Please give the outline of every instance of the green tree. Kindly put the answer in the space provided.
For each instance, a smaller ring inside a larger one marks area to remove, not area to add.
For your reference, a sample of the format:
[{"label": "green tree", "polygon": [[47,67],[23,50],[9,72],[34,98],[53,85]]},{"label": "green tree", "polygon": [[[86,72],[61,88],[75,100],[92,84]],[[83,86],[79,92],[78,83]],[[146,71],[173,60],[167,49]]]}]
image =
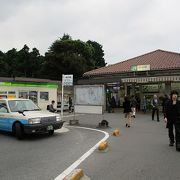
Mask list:
[{"label": "green tree", "polygon": [[5,53],[4,60],[4,68],[5,74],[3,75],[10,77],[14,77],[16,73],[17,69],[17,52],[15,48],[14,48],[10,50]]},{"label": "green tree", "polygon": [[21,50],[17,52],[17,69],[16,76],[31,77],[40,77],[41,75],[41,70],[44,58],[40,54],[38,49],[37,48],[33,48],[31,52],[30,51],[29,47],[26,45],[24,45],[24,46]]},{"label": "green tree", "polygon": [[1,51],[0,52],[0,68],[1,66],[0,71],[0,76],[7,76],[7,74],[5,70],[6,66],[5,58],[5,54]]},{"label": "green tree", "polygon": [[68,35],[64,35],[63,37],[57,40],[53,43],[49,49],[49,50],[45,55],[45,60],[44,73],[42,74],[47,74],[53,79],[60,79],[62,76],[62,74],[73,74],[75,79],[75,80],[80,77],[81,77],[83,73],[94,68],[94,62],[92,58],[93,52],[93,47],[90,45],[80,40],[72,40],[72,38]]},{"label": "green tree", "polygon": [[29,60],[30,64],[29,69],[29,77],[40,77],[41,73],[42,65],[43,65],[44,57],[40,55],[39,50],[37,48],[33,48],[31,52],[29,54]]},{"label": "green tree", "polygon": [[82,76],[83,73],[90,70],[101,67],[106,65],[104,58],[104,52],[101,45],[94,41],[90,41],[84,42],[80,40],[73,40],[71,36],[67,34],[64,34],[63,37],[53,42],[49,49],[45,54],[45,56],[41,56],[38,49],[34,47],[31,52],[29,48],[25,43],[22,49],[18,51],[14,48],[4,53],[0,51],[0,76],[17,77],[27,77],[46,78],[51,79],[60,80],[63,74],[73,74],[75,80]]},{"label": "green tree", "polygon": [[98,43],[94,41],[89,41],[91,40],[87,41],[87,44],[91,45],[94,49],[92,59],[93,57],[94,64],[96,69],[97,68],[102,67],[106,65],[104,57],[104,50],[102,49],[102,45],[101,45]]},{"label": "green tree", "polygon": [[29,77],[30,77],[31,72],[30,71],[31,66],[30,59],[29,47],[26,45],[24,45],[24,46],[21,50],[17,52],[17,62],[18,66],[17,67],[17,71],[16,76]]}]

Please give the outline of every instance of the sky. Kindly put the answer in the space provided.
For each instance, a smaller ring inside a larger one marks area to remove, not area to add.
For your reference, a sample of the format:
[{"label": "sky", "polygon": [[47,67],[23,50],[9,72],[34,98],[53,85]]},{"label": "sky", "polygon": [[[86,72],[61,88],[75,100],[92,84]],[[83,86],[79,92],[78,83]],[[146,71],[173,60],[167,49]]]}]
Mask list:
[{"label": "sky", "polygon": [[180,13],[179,9],[180,5],[180,0],[25,0],[0,0],[0,50],[6,52],[13,48],[20,50],[26,43],[30,49],[36,47],[43,56],[53,42],[65,34],[69,34],[74,40],[79,39],[85,42],[89,40],[97,42],[102,45],[105,55],[104,57],[107,64],[113,64],[159,49],[176,52],[180,53],[180,22]]}]

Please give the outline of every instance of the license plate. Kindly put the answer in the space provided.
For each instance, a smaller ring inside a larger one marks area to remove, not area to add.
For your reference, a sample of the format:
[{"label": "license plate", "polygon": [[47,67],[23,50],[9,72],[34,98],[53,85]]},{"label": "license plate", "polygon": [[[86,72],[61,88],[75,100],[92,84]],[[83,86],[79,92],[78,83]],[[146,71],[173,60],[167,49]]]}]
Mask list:
[{"label": "license plate", "polygon": [[47,130],[53,130],[53,126],[51,125],[47,127]]}]

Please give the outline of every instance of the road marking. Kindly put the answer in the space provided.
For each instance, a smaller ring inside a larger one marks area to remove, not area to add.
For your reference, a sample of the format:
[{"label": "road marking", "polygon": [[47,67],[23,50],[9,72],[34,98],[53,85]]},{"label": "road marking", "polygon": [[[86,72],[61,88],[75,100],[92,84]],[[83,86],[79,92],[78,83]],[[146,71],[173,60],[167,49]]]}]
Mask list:
[{"label": "road marking", "polygon": [[64,127],[62,127],[62,128],[55,131],[56,132],[61,133],[68,132],[70,130],[68,128]]},{"label": "road marking", "polygon": [[97,131],[105,134],[104,138],[102,139],[94,146],[88,151],[84,154],[77,160],[65,170],[59,175],[53,180],[61,180],[69,174],[81,163],[88,157],[96,150],[100,143],[108,139],[109,137],[109,133],[106,132],[101,130],[95,129],[84,127],[72,127],[75,128],[79,128],[95,131]]},{"label": "road marking", "polygon": [[77,114],[73,115],[75,114],[71,114],[69,115],[63,115],[63,119],[64,118],[70,117],[77,116],[86,115],[84,114]]}]

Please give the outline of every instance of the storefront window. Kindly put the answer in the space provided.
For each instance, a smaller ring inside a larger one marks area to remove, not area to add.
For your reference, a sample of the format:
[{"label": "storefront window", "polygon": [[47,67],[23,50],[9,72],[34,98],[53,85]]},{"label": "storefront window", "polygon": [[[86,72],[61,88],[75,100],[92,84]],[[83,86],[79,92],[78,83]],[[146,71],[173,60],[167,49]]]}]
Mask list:
[{"label": "storefront window", "polygon": [[8,94],[8,98],[16,98],[16,92],[14,91],[9,91]]},{"label": "storefront window", "polygon": [[148,92],[155,93],[159,92],[159,88],[158,84],[154,84],[150,85],[143,85],[142,88],[142,92],[144,93]]},{"label": "storefront window", "polygon": [[0,91],[0,94],[7,94],[7,91]]},{"label": "storefront window", "polygon": [[7,97],[7,91],[0,91],[0,99],[8,98]]},{"label": "storefront window", "polygon": [[178,92],[180,96],[180,83],[171,83],[171,90],[175,90],[178,91]]},{"label": "storefront window", "polygon": [[29,99],[30,99],[35,103],[37,104],[38,103],[38,99],[37,95],[38,95],[37,91],[29,91]]},{"label": "storefront window", "polygon": [[40,92],[40,100],[49,101],[49,93],[47,92]]},{"label": "storefront window", "polygon": [[7,95],[1,95],[0,93],[0,99],[8,98],[7,97]]},{"label": "storefront window", "polygon": [[20,91],[19,94],[19,98],[21,98],[28,99],[29,97],[29,93],[26,91]]}]

